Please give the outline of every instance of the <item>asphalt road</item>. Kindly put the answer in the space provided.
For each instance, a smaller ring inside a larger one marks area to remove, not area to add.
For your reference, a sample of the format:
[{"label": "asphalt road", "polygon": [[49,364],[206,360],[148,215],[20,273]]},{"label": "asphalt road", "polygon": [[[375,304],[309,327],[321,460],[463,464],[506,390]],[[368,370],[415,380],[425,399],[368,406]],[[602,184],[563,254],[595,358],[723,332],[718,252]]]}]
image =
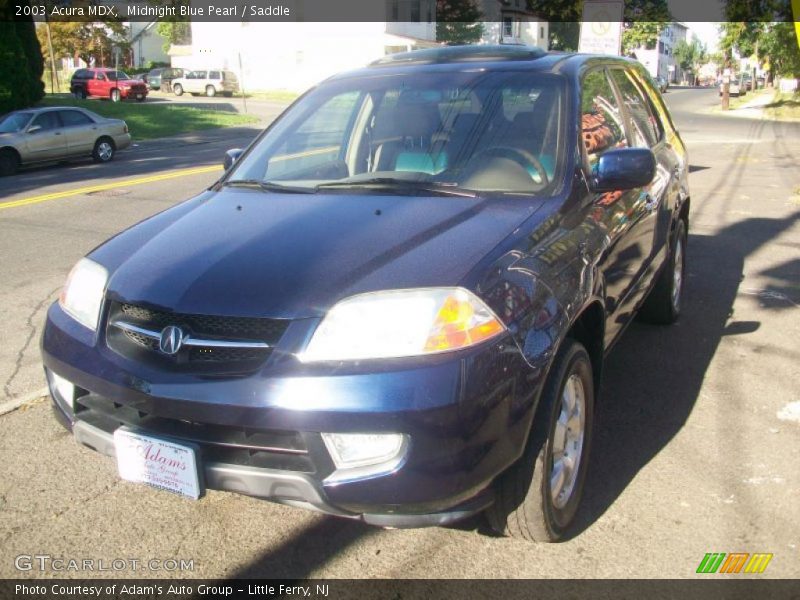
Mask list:
[{"label": "asphalt road", "polygon": [[[77,445],[52,418],[46,400],[32,401],[0,418],[0,577],[78,575],[82,573],[15,569],[16,556],[37,554],[80,559],[193,559],[193,577],[263,576],[270,577],[691,577],[706,552],[770,552],[775,555],[763,577],[800,577],[800,299],[800,125],[709,115],[707,110],[718,101],[715,90],[671,90],[665,98],[690,149],[692,202],[686,311],[679,323],[669,329],[633,324],[608,360],[588,481],[577,536],[559,545],[537,545],[490,536],[479,517],[452,528],[387,531],[231,494],[211,492],[197,503],[117,480],[115,463]],[[220,172],[173,172],[218,164],[225,148],[244,144],[255,132],[242,129],[181,145],[157,143],[133,149],[106,167],[87,164],[41,168],[0,180],[0,338],[0,404],[33,395],[44,385],[37,348],[44,313],[75,261],[112,234],[205,188]],[[105,571],[95,576],[164,576],[170,572],[144,570]],[[172,177],[143,183],[129,181],[156,175]],[[92,193],[86,186],[111,185]]]}]

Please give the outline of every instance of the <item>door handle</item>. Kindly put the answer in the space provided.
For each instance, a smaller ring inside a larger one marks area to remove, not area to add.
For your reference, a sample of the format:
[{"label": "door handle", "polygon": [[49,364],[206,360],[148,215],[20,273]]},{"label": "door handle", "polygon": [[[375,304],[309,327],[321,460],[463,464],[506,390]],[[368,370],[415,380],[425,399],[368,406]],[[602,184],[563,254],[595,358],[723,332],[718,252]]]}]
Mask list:
[{"label": "door handle", "polygon": [[61,135],[61,132],[54,132],[54,135]]}]

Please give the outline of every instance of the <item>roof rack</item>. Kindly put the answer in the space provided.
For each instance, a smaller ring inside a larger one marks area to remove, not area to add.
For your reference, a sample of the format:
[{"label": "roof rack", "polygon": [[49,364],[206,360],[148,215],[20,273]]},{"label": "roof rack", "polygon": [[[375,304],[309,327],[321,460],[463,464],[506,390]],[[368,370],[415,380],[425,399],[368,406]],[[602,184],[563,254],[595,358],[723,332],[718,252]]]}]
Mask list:
[{"label": "roof rack", "polygon": [[393,54],[389,55],[370,63],[370,67],[395,66],[411,64],[425,64],[496,61],[528,61],[543,57],[548,53],[538,47],[519,45],[463,45],[440,47]]}]

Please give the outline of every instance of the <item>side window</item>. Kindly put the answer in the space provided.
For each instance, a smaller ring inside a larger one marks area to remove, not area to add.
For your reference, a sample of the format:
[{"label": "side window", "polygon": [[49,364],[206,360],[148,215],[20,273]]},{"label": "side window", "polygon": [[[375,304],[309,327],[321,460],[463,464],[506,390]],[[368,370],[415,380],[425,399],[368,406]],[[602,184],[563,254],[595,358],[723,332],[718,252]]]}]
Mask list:
[{"label": "side window", "polygon": [[359,103],[360,94],[357,90],[334,96],[316,110],[313,117],[304,121],[296,130],[287,133],[283,142],[276,150],[270,159],[265,174],[267,179],[288,179],[302,173],[328,165],[335,169],[346,140],[348,126]]},{"label": "side window", "polygon": [[59,115],[63,124],[65,127],[87,125],[94,122],[84,113],[74,110],[66,110],[64,111],[59,111]]},{"label": "side window", "polygon": [[582,142],[585,150],[589,168],[593,169],[602,154],[610,149],[627,147],[627,143],[620,111],[615,94],[604,70],[596,70],[586,75],[582,82],[581,115],[581,128]]},{"label": "side window", "polygon": [[654,147],[660,138],[660,133],[655,116],[651,110],[649,103],[638,86],[634,82],[629,72],[623,69],[612,69],[611,73],[630,117],[631,145],[635,147]]},{"label": "side window", "polygon": [[211,71],[209,74],[209,79],[213,80],[217,80],[221,79],[221,76],[219,71]]},{"label": "side window", "polygon": [[39,114],[30,125],[32,126],[37,125],[41,127],[42,130],[50,130],[59,128],[61,126],[55,111],[50,111]]},{"label": "side window", "polygon": [[205,79],[207,75],[207,71],[197,71],[193,73],[193,78],[198,79]]},{"label": "side window", "polygon": [[104,81],[106,80],[106,76],[102,73],[97,73],[96,75],[96,79],[99,80]]},{"label": "side window", "polygon": [[641,72],[637,69],[633,74],[639,85],[645,92],[651,112],[656,118],[655,124],[659,134],[659,139],[665,134],[667,125],[669,121],[668,117],[663,107],[661,96],[653,86],[650,79],[645,73]]}]

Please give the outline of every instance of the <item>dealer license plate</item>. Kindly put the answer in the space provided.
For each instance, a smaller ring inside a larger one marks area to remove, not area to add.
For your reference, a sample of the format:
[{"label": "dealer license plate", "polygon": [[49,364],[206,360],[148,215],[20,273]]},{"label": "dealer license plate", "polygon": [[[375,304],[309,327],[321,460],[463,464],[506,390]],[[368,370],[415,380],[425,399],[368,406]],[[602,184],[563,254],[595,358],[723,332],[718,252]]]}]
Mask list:
[{"label": "dealer license plate", "polygon": [[195,499],[199,498],[201,493],[195,448],[141,434],[121,427],[114,432],[114,440],[119,473],[121,478],[128,481],[145,484]]}]

